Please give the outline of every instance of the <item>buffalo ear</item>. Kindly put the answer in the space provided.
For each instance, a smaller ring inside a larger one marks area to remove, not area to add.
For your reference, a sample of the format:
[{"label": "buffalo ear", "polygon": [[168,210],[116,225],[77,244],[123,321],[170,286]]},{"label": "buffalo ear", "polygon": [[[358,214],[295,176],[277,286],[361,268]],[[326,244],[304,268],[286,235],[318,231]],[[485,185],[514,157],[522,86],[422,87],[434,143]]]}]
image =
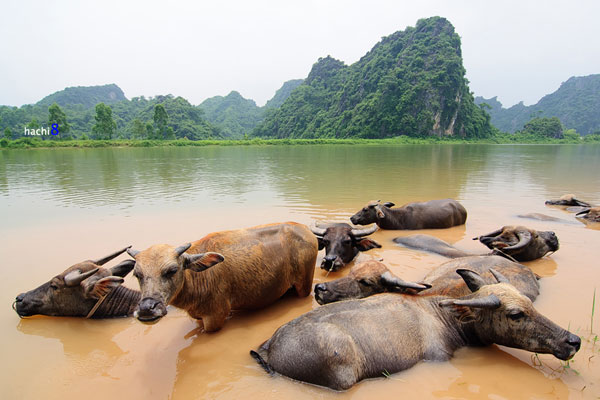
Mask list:
[{"label": "buffalo ear", "polygon": [[395,204],[391,202],[387,202],[383,203],[383,206],[390,208],[394,206],[395,206]]},{"label": "buffalo ear", "polygon": [[205,252],[207,253],[194,254],[190,254],[185,253],[181,255],[184,257],[184,269],[189,269],[195,272],[200,272],[205,270],[225,260],[221,254],[213,252]]},{"label": "buffalo ear", "polygon": [[456,271],[463,279],[469,288],[472,292],[476,292],[478,290],[483,286],[487,285],[487,284],[480,275],[473,271],[466,269],[457,269]]},{"label": "buffalo ear", "polygon": [[94,283],[92,287],[87,290],[91,297],[96,298],[100,298],[106,295],[111,291],[120,285],[124,282],[124,278],[117,276],[109,276],[99,280]]},{"label": "buffalo ear", "polygon": [[366,251],[375,248],[381,248],[382,246],[378,243],[371,239],[365,238],[355,242],[355,247],[360,251]]},{"label": "buffalo ear", "polygon": [[382,210],[380,205],[376,205],[375,208],[377,215],[378,218],[382,219],[386,216],[385,215]]},{"label": "buffalo ear", "polygon": [[325,248],[325,244],[323,238],[319,237],[317,237],[318,243],[318,250],[323,250],[321,249]]},{"label": "buffalo ear", "polygon": [[115,266],[110,268],[111,274],[111,275],[120,277],[124,277],[130,272],[131,272],[135,265],[135,260],[129,260],[129,259],[123,261]]}]

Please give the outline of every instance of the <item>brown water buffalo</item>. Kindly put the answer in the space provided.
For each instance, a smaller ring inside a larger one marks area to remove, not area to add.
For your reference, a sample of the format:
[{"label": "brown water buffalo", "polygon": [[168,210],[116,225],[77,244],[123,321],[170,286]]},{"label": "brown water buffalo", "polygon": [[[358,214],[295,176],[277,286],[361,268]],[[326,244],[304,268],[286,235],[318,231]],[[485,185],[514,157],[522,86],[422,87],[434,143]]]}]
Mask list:
[{"label": "brown water buffalo", "polygon": [[579,337],[563,329],[536,311],[531,302],[496,272],[498,283],[488,285],[477,273],[467,270],[457,270],[473,293],[460,298],[452,298],[445,296],[416,296],[397,294],[380,294],[363,299],[343,301],[325,305],[306,313],[282,326],[258,350],[249,352],[264,369],[271,373],[276,372],[294,379],[339,390],[348,389],[361,379],[378,377],[408,369],[420,361],[447,361],[459,347],[488,345],[493,343],[540,353],[549,353],[562,360],[568,360],[580,349],[581,341]]},{"label": "brown water buffalo", "polygon": [[102,265],[125,252],[127,248],[124,248],[99,260],[88,260],[74,265],[37,288],[17,296],[13,306],[18,315],[22,317],[39,314],[53,316],[63,316],[97,318],[104,318],[131,315],[140,300],[140,292],[122,286],[125,276],[134,268],[134,261],[126,260],[111,268],[103,268]]},{"label": "brown water buffalo", "polygon": [[576,199],[573,194],[565,194],[558,199],[545,201],[545,204],[550,205],[573,206],[588,207],[592,207],[589,203]]},{"label": "brown water buffalo", "polygon": [[315,299],[320,305],[342,300],[363,298],[376,294],[386,292],[409,293],[415,293],[430,288],[431,286],[404,281],[393,274],[389,270],[386,265],[378,261],[372,260],[355,265],[351,270],[347,276],[340,278],[336,280],[317,284],[314,289]]},{"label": "brown water buffalo", "polygon": [[444,199],[418,203],[410,203],[398,208],[392,209],[395,204],[390,202],[382,203],[379,201],[371,201],[364,207],[350,218],[353,224],[364,225],[375,223],[382,229],[401,230],[434,229],[448,228],[453,226],[465,224],[467,213],[464,207],[459,203],[452,199]]},{"label": "brown water buffalo", "polygon": [[375,261],[371,261],[355,265],[347,276],[328,282],[317,284],[314,289],[316,301],[320,304],[324,304],[342,300],[364,298],[381,292],[395,292],[413,294],[418,292],[422,295],[443,295],[451,297],[460,297],[466,295],[470,292],[462,278],[454,272],[458,269],[468,269],[478,273],[487,283],[494,283],[495,279],[489,270],[494,269],[507,277],[508,281],[527,297],[534,301],[539,294],[539,286],[536,275],[527,267],[498,256],[469,256],[449,261],[441,265],[428,274],[418,283],[405,282],[390,271],[385,264]]},{"label": "brown water buffalo", "polygon": [[478,240],[486,246],[502,255],[506,255],[511,257],[518,261],[531,261],[542,257],[548,253],[557,251],[559,248],[559,242],[557,237],[553,231],[538,231],[522,226],[505,226],[500,229],[482,236],[473,238],[473,240]]},{"label": "brown water buffalo", "polygon": [[167,314],[166,306],[170,304],[183,309],[193,318],[202,319],[205,331],[210,332],[218,330],[223,326],[231,310],[254,309],[266,306],[276,301],[289,289],[293,287],[301,298],[310,294],[318,249],[318,241],[307,226],[290,222],[264,225],[251,228],[212,233],[197,241],[176,248],[168,245],[154,245],[143,251],[127,250],[135,260],[134,274],[138,279],[143,297],[135,314],[140,321],[153,321]]},{"label": "brown water buffalo", "polygon": [[353,260],[360,251],[366,251],[375,248],[381,248],[380,244],[372,240],[364,237],[373,233],[377,230],[377,226],[373,224],[373,227],[361,230],[352,228],[349,224],[343,223],[333,223],[327,225],[311,227],[311,231],[316,235],[319,246],[319,250],[325,248],[325,255],[321,264],[321,268],[330,271],[336,271]]},{"label": "brown water buffalo", "polygon": [[593,207],[577,213],[576,217],[584,219],[588,221],[596,222],[600,222],[600,207]]}]

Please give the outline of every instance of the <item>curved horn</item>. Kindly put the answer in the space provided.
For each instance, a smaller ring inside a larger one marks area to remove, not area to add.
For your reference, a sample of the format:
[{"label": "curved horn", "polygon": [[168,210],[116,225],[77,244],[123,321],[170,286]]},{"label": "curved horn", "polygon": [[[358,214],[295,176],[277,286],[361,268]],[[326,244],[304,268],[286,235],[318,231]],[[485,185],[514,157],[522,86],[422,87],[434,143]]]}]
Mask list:
[{"label": "curved horn", "polygon": [[449,299],[443,300],[438,304],[441,306],[447,306],[451,305],[464,306],[476,308],[497,308],[501,305],[501,301],[495,294],[489,294],[491,295],[482,298],[464,299]]},{"label": "curved horn", "polygon": [[481,235],[477,237],[474,237],[473,240],[481,240],[482,237],[489,237],[496,236],[503,232],[504,228],[503,226],[502,228],[484,235]]},{"label": "curved horn", "polygon": [[507,251],[517,250],[521,249],[526,246],[530,243],[532,239],[532,234],[528,231],[517,231],[516,234],[519,239],[518,243],[512,246],[505,247],[502,251]]},{"label": "curved horn", "polygon": [[367,236],[377,231],[378,227],[375,223],[373,226],[368,228],[362,229],[354,229],[354,227],[351,231],[351,234],[356,238]]},{"label": "curved horn", "polygon": [[79,270],[75,270],[70,272],[63,277],[66,286],[70,287],[79,285],[81,282],[94,274],[99,270],[99,268],[95,268],[91,270],[83,273]]},{"label": "curved horn", "polygon": [[320,228],[315,225],[316,226],[310,226],[310,229],[316,236],[323,237],[326,231],[326,229],[324,228]]},{"label": "curved horn", "polygon": [[492,268],[489,269],[489,270],[494,276],[498,282],[499,283],[508,283],[510,284],[509,280],[503,275],[499,272]]},{"label": "curved horn", "polygon": [[425,284],[421,284],[410,282],[406,282],[395,276],[391,272],[387,271],[382,274],[380,278],[382,283],[387,287],[396,287],[410,289],[414,289],[419,291],[431,288],[431,285]]},{"label": "curved horn", "polygon": [[591,204],[588,203],[577,199],[575,198],[573,198],[573,200],[578,206],[585,207],[591,207]]},{"label": "curved horn", "polygon": [[487,285],[487,284],[480,275],[473,271],[466,269],[457,269],[456,271],[463,279],[468,287],[472,292],[476,292],[483,286]]},{"label": "curved horn", "polygon": [[131,248],[131,245],[130,245],[109,255],[97,260],[92,260],[93,263],[100,266],[113,259],[120,255],[130,248]]},{"label": "curved horn", "polygon": [[130,246],[128,249],[127,247],[127,252],[131,257],[135,259],[136,256],[140,251],[133,249]]},{"label": "curved horn", "polygon": [[584,214],[588,214],[591,210],[591,208],[588,208],[588,209],[581,211],[577,213],[576,212],[576,216],[582,215]]},{"label": "curved horn", "polygon": [[178,257],[179,256],[180,256],[191,247],[191,243],[187,243],[183,245],[176,248],[175,251]]}]

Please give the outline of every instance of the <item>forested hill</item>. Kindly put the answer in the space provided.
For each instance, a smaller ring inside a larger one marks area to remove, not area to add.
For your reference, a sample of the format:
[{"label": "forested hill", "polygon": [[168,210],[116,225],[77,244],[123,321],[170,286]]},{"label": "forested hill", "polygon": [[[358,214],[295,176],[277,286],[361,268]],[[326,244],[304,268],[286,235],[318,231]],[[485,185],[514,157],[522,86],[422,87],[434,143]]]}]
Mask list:
[{"label": "forested hill", "polygon": [[384,38],[357,62],[349,66],[329,56],[318,60],[303,83],[294,90],[280,108],[270,113],[254,132],[255,136],[283,138],[351,137],[382,138],[401,135],[418,136],[442,136],[483,137],[491,135],[492,131],[488,115],[476,106],[468,87],[462,62],[460,38],[449,21],[439,16],[417,21],[416,27],[409,27]]},{"label": "forested hill", "polygon": [[279,107],[296,87],[302,83],[302,79],[293,80],[287,81],[263,107],[258,107],[254,101],[250,99],[245,99],[241,94],[236,91],[232,91],[226,96],[217,96],[207,99],[198,106],[204,111],[206,119],[220,130],[225,137],[238,139],[250,134],[253,130],[264,118],[267,110]]},{"label": "forested hill", "polygon": [[490,99],[479,97],[475,99],[477,104],[485,103],[491,107],[487,110],[491,117],[492,124],[500,130],[512,133],[520,129],[533,117],[558,117],[566,129],[575,129],[580,135],[585,135],[600,131],[600,74],[581,77],[572,77],[562,84],[558,90],[545,96],[537,103],[531,106],[526,106],[521,102],[509,108],[503,108],[496,96]]},{"label": "forested hill", "polygon": [[75,105],[79,104],[87,108],[92,107],[101,102],[108,104],[113,104],[123,100],[127,100],[121,88],[114,84],[107,84],[109,85],[84,87],[70,87],[47,96],[35,104],[47,107],[55,102],[60,106]]}]

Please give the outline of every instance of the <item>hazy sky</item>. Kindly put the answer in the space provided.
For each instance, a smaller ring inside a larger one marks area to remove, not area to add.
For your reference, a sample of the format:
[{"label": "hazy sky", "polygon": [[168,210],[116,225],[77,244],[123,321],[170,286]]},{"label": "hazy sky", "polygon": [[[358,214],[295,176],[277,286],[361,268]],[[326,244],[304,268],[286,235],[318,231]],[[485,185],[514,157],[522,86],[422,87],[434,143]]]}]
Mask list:
[{"label": "hazy sky", "polygon": [[438,15],[448,19],[461,37],[464,63],[472,92],[485,97],[497,96],[506,107],[522,101],[530,105],[557,88],[570,77],[600,73],[600,1],[506,1],[423,1],[419,0],[367,1],[270,1],[266,0],[222,1],[56,1],[0,0],[0,104],[19,105],[36,102],[46,95],[69,86],[84,86],[117,83],[128,98],[143,95],[171,94],[184,97],[195,105],[214,95],[225,95],[233,89],[263,105],[286,80],[306,77],[317,58],[330,55],[349,64],[354,63],[384,36],[414,25],[418,19]]}]

